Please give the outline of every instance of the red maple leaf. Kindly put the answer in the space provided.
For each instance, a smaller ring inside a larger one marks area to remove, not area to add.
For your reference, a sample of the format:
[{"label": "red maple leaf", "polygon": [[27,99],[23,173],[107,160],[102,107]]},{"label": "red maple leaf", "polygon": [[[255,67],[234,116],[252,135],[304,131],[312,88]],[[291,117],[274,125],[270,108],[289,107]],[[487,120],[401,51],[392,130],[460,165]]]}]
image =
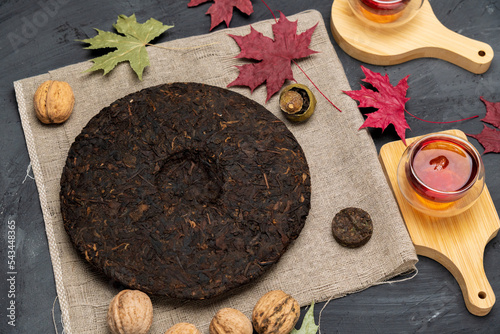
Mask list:
[{"label": "red maple leaf", "polygon": [[485,116],[481,121],[488,123],[495,126],[495,127],[500,128],[500,102],[490,102],[486,100],[481,96],[480,98],[486,106],[486,111],[487,111]]},{"label": "red maple leaf", "polygon": [[188,3],[188,7],[193,7],[198,5],[209,1],[213,1],[215,3],[208,9],[209,10],[205,13],[211,15],[211,24],[210,31],[223,21],[224,21],[228,27],[232,18],[233,8],[236,7],[242,12],[248,15],[253,14],[253,8],[251,0],[192,0]]},{"label": "red maple leaf", "polygon": [[280,18],[277,23],[273,24],[272,29],[274,36],[274,40],[257,31],[251,26],[251,31],[248,35],[242,36],[230,35],[237,43],[241,50],[237,58],[244,58],[256,60],[260,62],[238,66],[239,72],[239,76],[227,86],[248,86],[253,93],[255,88],[266,82],[267,88],[267,94],[266,103],[282,87],[286,80],[294,80],[291,65],[292,60],[305,57],[317,52],[309,49],[311,38],[317,24],[303,33],[297,35],[297,21],[292,22],[288,20],[284,14],[280,12]]},{"label": "red maple leaf", "polygon": [[484,125],[482,132],[478,134],[467,134],[467,136],[474,138],[479,141],[479,142],[485,149],[483,153],[484,154],[489,152],[500,153],[500,131],[489,127]]},{"label": "red maple leaf", "polygon": [[370,107],[379,109],[376,112],[370,113],[365,121],[359,129],[367,127],[374,127],[383,129],[384,131],[389,124],[393,124],[397,133],[406,146],[405,135],[405,130],[410,128],[405,119],[405,104],[410,98],[406,98],[406,93],[409,86],[407,82],[408,76],[402,79],[395,87],[390,83],[388,75],[383,76],[362,66],[361,67],[366,77],[363,81],[371,84],[377,91],[372,90],[362,86],[360,90],[354,91],[342,91],[352,98],[359,101],[359,108]]},{"label": "red maple leaf", "polygon": [[[484,125],[482,132],[478,134],[468,134],[466,135],[476,139],[485,148],[483,154],[491,152],[500,153],[500,130],[494,129]],[[500,102],[490,102],[485,99],[481,96],[480,98],[486,106],[486,115],[481,121],[488,123],[496,127],[496,128],[500,128]]]}]

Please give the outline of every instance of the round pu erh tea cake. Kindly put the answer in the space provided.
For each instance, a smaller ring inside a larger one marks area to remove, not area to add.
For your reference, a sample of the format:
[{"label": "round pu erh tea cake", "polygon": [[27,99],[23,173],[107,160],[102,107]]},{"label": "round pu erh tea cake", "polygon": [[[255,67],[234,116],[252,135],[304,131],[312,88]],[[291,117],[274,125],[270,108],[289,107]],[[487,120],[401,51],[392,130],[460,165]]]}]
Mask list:
[{"label": "round pu erh tea cake", "polygon": [[61,180],[61,207],[64,225],[73,243],[86,259],[110,277],[129,287],[149,293],[185,299],[200,299],[209,298],[246,283],[264,273],[286,250],[289,245],[301,232],[310,208],[310,177],[307,162],[300,145],[282,122],[261,105],[241,95],[222,88],[193,83],[172,83],[145,89],[122,98],[105,108],[89,122],[71,146]]}]

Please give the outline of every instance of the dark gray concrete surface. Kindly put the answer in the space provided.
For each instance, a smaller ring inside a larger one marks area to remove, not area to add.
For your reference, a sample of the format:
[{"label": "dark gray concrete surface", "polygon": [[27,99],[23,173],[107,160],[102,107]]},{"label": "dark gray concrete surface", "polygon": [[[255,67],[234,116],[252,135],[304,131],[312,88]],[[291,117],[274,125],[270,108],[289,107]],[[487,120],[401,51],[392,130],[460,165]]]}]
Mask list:
[{"label": "dark gray concrete surface", "polygon": [[[55,333],[54,323],[61,334],[61,321],[41,210],[15,98],[13,81],[44,73],[50,70],[93,58],[98,52],[83,50],[83,45],[75,40],[95,36],[94,27],[109,31],[119,14],[136,14],[139,23],[153,17],[167,24],[175,24],[175,28],[158,38],[157,42],[208,33],[211,18],[205,15],[210,3],[194,8],[187,8],[188,0],[118,0],[114,1],[38,0],[33,1],[1,0],[0,5],[0,258],[0,333]],[[395,284],[385,284],[330,302],[322,313],[321,322],[322,333],[500,333],[500,310],[497,304],[485,318],[472,315],[466,309],[459,286],[451,274],[435,261],[420,256],[417,276],[411,280]],[[478,97],[482,96],[491,101],[500,101],[500,1],[488,0],[467,1],[445,0],[431,0],[434,11],[443,24],[454,31],[490,44],[497,55],[488,71],[480,75],[470,73],[456,66],[437,59],[421,59],[394,66],[367,66],[376,72],[388,73],[394,84],[406,75],[410,74],[407,109],[422,118],[437,121],[449,121],[474,115],[485,116],[485,107]],[[268,0],[269,7],[289,15],[313,8],[320,11],[328,28],[332,0]],[[467,133],[479,133],[484,125],[478,119],[452,124],[431,124],[407,117],[411,130],[406,132],[408,137],[457,127]],[[500,291],[500,246],[497,236],[487,245],[484,255],[485,271],[497,296]],[[500,206],[500,154],[487,154],[483,156],[486,169],[486,180],[497,210]],[[359,62],[343,52],[332,39],[335,48],[342,62],[352,88],[357,90],[363,75]],[[231,26],[235,27],[271,18],[271,14],[260,0],[252,0],[255,12],[249,17],[235,10]],[[8,227],[15,224],[16,235],[14,292],[9,281]],[[398,139],[393,129],[389,127],[385,132],[375,129],[371,133],[377,148],[390,141]],[[15,327],[8,325],[9,304],[15,300]],[[318,303],[316,307],[316,320],[324,303]],[[475,139],[470,140],[482,152],[482,148]],[[226,25],[219,25],[216,30],[224,29]]]}]

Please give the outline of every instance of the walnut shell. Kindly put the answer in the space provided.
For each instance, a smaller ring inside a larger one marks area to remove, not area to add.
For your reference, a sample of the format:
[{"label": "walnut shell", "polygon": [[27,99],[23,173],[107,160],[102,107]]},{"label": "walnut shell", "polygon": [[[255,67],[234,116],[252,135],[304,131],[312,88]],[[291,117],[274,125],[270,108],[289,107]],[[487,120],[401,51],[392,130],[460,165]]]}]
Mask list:
[{"label": "walnut shell", "polygon": [[182,322],[184,323],[178,323],[173,326],[164,333],[166,334],[201,334],[201,332],[192,324]]},{"label": "walnut shell", "polygon": [[267,293],[258,301],[253,310],[252,317],[252,322],[255,329],[259,334],[288,334],[294,327],[299,318],[300,312],[300,307],[297,301],[291,296],[280,290],[275,290]]},{"label": "walnut shell", "polygon": [[241,312],[238,310],[230,308],[224,308],[219,310],[213,318],[210,324],[209,329],[210,334],[253,334],[253,329],[251,321]]},{"label": "walnut shell", "polygon": [[148,295],[138,290],[123,290],[112,299],[109,307],[107,317],[107,321],[110,329],[113,334],[146,334],[150,329],[153,319],[153,307],[150,299]]},{"label": "walnut shell", "polygon": [[48,80],[40,85],[34,95],[34,106],[37,118],[44,124],[62,123],[68,119],[72,112],[75,100],[73,92],[68,82]]}]

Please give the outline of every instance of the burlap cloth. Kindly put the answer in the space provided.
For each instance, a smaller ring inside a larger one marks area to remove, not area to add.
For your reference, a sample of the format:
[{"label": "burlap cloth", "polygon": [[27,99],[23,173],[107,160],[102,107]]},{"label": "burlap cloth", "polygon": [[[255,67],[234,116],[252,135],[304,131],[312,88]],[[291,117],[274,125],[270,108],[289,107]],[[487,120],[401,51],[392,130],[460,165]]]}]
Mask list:
[{"label": "burlap cloth", "polygon": [[[302,233],[276,265],[257,281],[214,300],[197,302],[171,300],[161,297],[153,297],[154,317],[151,333],[164,333],[174,322],[194,322],[205,334],[212,316],[222,307],[237,308],[249,316],[257,300],[268,290],[282,289],[297,299],[302,306],[359,291],[414,268],[417,259],[415,251],[377,157],[376,149],[367,130],[357,131],[364,120],[354,101],[340,91],[350,89],[341,64],[330,41],[321,14],[316,11],[308,11],[289,17],[293,21],[298,20],[299,34],[319,22],[309,48],[320,52],[297,62],[317,85],[343,112],[338,112],[314,89],[318,101],[315,113],[309,121],[303,124],[292,124],[283,118],[278,108],[278,93],[265,104],[266,88],[261,86],[252,93],[245,86],[231,89],[259,102],[284,121],[302,146],[310,167],[312,186],[311,209]],[[69,147],[89,119],[118,98],[146,87],[168,82],[198,82],[225,87],[239,75],[236,66],[249,61],[234,58],[241,50],[228,34],[245,35],[251,31],[249,25],[199,36],[163,43],[164,47],[184,49],[170,50],[148,47],[151,64],[144,73],[144,81],[139,81],[127,63],[121,64],[105,77],[100,73],[82,73],[92,65],[86,62],[54,70],[42,75],[21,80],[14,83],[21,118],[42,207],[65,333],[107,333],[106,314],[109,302],[119,290],[113,283],[91,267],[75,251],[63,227],[60,211],[59,180]],[[35,118],[32,99],[37,86],[47,79],[68,81],[74,90],[76,102],[73,114],[67,122],[59,126],[45,126]],[[363,247],[356,249],[343,248],[336,243],[331,234],[331,221],[336,212],[347,206],[356,206],[368,211],[374,220],[374,232],[371,240]],[[253,24],[255,29],[272,38],[273,19]],[[297,66],[292,65],[296,81],[311,86]]]}]

